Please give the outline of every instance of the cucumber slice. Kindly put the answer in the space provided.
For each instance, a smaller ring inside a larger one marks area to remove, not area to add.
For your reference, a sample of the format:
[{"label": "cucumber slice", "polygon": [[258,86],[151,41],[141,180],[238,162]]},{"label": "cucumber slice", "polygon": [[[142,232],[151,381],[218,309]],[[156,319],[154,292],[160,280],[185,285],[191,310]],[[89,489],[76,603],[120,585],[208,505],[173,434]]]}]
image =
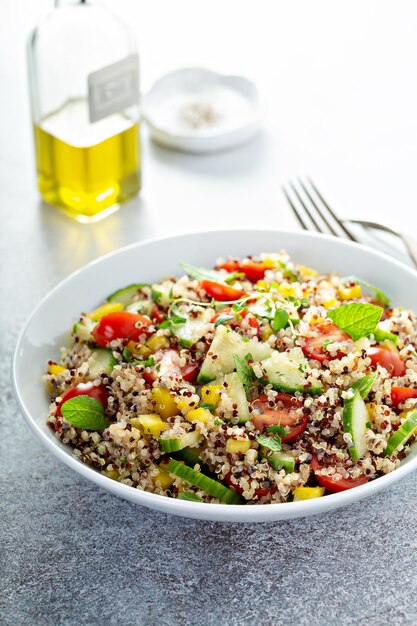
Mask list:
[{"label": "cucumber slice", "polygon": [[200,467],[200,472],[206,475],[210,476],[215,477],[215,475],[211,473],[209,468],[201,459],[198,452],[199,452],[198,448],[191,448],[187,447],[175,453],[175,458],[183,461],[187,465],[193,468],[198,463]]},{"label": "cucumber slice", "polygon": [[353,384],[351,388],[354,393],[359,392],[363,400],[365,400],[369,393],[374,383],[377,378],[377,374],[376,372],[368,376],[364,376],[358,380]]},{"label": "cucumber slice", "polygon": [[244,423],[250,419],[249,406],[247,399],[245,390],[241,381],[237,373],[235,372],[225,375],[224,380],[227,384],[227,388],[221,391],[227,395],[233,403],[237,404],[237,409],[239,416],[239,423]]},{"label": "cucumber slice", "polygon": [[307,380],[305,374],[311,372],[311,369],[306,358],[304,356],[301,348],[294,348],[287,352],[280,352],[274,351],[269,359],[262,361],[262,365],[267,375],[268,382],[272,384],[275,389],[290,393],[299,392],[313,394],[320,393],[322,389],[319,381],[315,378],[310,377],[309,381],[311,385],[308,389],[304,388],[308,381]]},{"label": "cucumber slice", "polygon": [[156,283],[151,286],[151,294],[152,300],[158,304],[163,307],[169,306],[174,299],[173,293],[172,292],[173,288],[173,284],[171,281],[167,283]]},{"label": "cucumber slice", "polygon": [[133,299],[138,293],[142,288],[151,286],[148,284],[133,284],[118,290],[108,296],[107,299],[108,302],[118,302],[122,303],[125,307],[131,303]]},{"label": "cucumber slice", "polygon": [[204,361],[197,380],[199,383],[204,384],[216,379],[220,374],[227,374],[231,372],[235,369],[234,355],[244,358],[247,354],[251,354],[254,361],[258,361],[265,359],[271,355],[272,349],[268,344],[260,342],[254,339],[247,340],[236,332],[222,325],[217,327],[209,352]]},{"label": "cucumber slice", "polygon": [[94,321],[87,317],[82,317],[82,319],[73,326],[73,336],[78,337],[79,341],[89,342],[94,340],[91,333],[97,322]]},{"label": "cucumber slice", "polygon": [[245,502],[244,498],[231,489],[191,468],[178,461],[171,459],[166,467],[166,471],[182,479],[188,483],[199,488],[206,493],[216,498],[222,502],[229,504],[244,504]]},{"label": "cucumber slice", "polygon": [[105,374],[109,376],[112,372],[114,366],[119,362],[114,358],[111,350],[103,348],[97,348],[93,350],[88,362],[89,366],[89,371],[90,377],[94,379],[101,374]]},{"label": "cucumber slice", "polygon": [[176,457],[182,460],[187,465],[194,467],[195,464],[201,464],[202,462],[199,456],[197,448],[192,448],[186,447],[176,453]]},{"label": "cucumber slice", "polygon": [[183,435],[179,437],[169,438],[159,438],[159,443],[160,447],[163,452],[176,452],[184,448],[188,447],[192,447],[198,444],[201,439],[201,435],[197,431],[193,431]]},{"label": "cucumber slice", "polygon": [[289,453],[281,451],[268,454],[265,448],[262,447],[260,457],[267,460],[274,470],[284,469],[286,473],[290,473],[294,471],[295,467],[295,460],[294,456]]},{"label": "cucumber slice", "polygon": [[142,299],[144,300],[139,300],[132,303],[126,307],[126,311],[139,314],[150,315],[154,304],[152,300],[148,300]]},{"label": "cucumber slice", "polygon": [[417,410],[412,410],[408,416],[395,433],[388,439],[387,446],[384,451],[383,456],[390,456],[400,445],[404,445],[408,440],[417,430]]},{"label": "cucumber slice", "polygon": [[343,426],[346,433],[350,433],[354,445],[349,448],[350,455],[353,461],[357,461],[363,457],[367,450],[366,439],[365,441],[366,425],[369,420],[369,415],[364,400],[361,395],[360,391],[356,391],[355,395],[347,400],[345,400],[343,412]]},{"label": "cucumber slice", "polygon": [[196,343],[207,333],[209,326],[214,314],[213,308],[206,308],[199,311],[198,316],[194,317],[185,314],[182,309],[178,312],[182,316],[184,314],[185,322],[181,324],[171,324],[171,331],[178,339],[181,346],[188,348],[192,347]]}]

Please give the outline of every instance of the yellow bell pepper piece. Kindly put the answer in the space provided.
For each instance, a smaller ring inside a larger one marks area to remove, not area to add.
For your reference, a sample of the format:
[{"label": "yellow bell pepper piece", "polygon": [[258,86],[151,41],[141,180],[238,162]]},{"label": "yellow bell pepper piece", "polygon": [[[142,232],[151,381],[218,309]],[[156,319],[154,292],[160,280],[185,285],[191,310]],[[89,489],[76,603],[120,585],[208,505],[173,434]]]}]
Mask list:
[{"label": "yellow bell pepper piece", "polygon": [[324,495],[325,489],[324,487],[312,487],[298,486],[293,490],[294,501],[306,500],[320,497]]},{"label": "yellow bell pepper piece", "polygon": [[153,351],[145,345],[144,345],[131,340],[127,343],[126,347],[135,357],[139,357],[144,360],[148,359],[152,355]]},{"label": "yellow bell pepper piece", "polygon": [[273,330],[271,327],[267,326],[261,332],[261,339],[263,342],[267,341],[272,334],[273,334]]},{"label": "yellow bell pepper piece", "polygon": [[169,347],[169,342],[168,338],[164,335],[153,335],[151,338],[146,341],[146,346],[153,352],[154,352],[165,347]]},{"label": "yellow bell pepper piece", "polygon": [[118,470],[114,469],[115,470],[106,470],[102,473],[113,480],[117,480],[119,476],[119,474]]},{"label": "yellow bell pepper piece", "polygon": [[167,471],[160,466],[159,466],[158,470],[158,474],[154,477],[155,482],[159,482],[162,489],[166,490],[167,489],[173,484],[175,480],[175,476],[170,475]]},{"label": "yellow bell pepper piece", "polygon": [[261,290],[269,290],[270,285],[265,281],[263,280],[258,280],[256,284],[257,288]]},{"label": "yellow bell pepper piece", "polygon": [[323,303],[323,306],[327,309],[329,309],[336,306],[338,302],[336,299],[333,298]]},{"label": "yellow bell pepper piece", "polygon": [[228,439],[226,443],[226,452],[231,454],[235,453],[239,453],[244,454],[250,449],[251,445],[251,441],[247,438],[243,439],[238,439],[240,440],[232,439]]},{"label": "yellow bell pepper piece", "polygon": [[65,369],[65,368],[56,363],[52,363],[48,368],[48,373],[52,375],[57,375],[66,370]]},{"label": "yellow bell pepper piece", "polygon": [[344,301],[349,300],[357,299],[361,298],[362,294],[362,290],[360,286],[361,285],[355,285],[351,287],[340,287],[338,290],[338,294],[340,299]]},{"label": "yellow bell pepper piece", "polygon": [[179,414],[179,410],[175,401],[172,397],[168,389],[157,387],[152,390],[152,396],[156,403],[156,409],[161,417],[165,419]]},{"label": "yellow bell pepper piece", "polygon": [[202,387],[201,392],[202,402],[205,403],[212,404],[216,407],[220,400],[220,396],[222,389],[222,385],[216,384],[214,385],[207,385]]},{"label": "yellow bell pepper piece", "polygon": [[201,408],[197,408],[189,411],[186,416],[186,419],[191,422],[196,421],[201,422],[207,424],[212,417],[212,415],[208,409]]},{"label": "yellow bell pepper piece", "polygon": [[122,311],[124,308],[124,304],[115,302],[110,302],[104,304],[97,308],[93,311],[88,314],[87,313],[87,317],[95,321],[99,321],[101,318],[110,313]]},{"label": "yellow bell pepper piece", "polygon": [[162,432],[168,428],[167,424],[163,422],[160,416],[156,414],[151,414],[147,415],[142,415],[137,417],[131,418],[130,422],[133,427],[138,428],[142,430],[144,434],[148,434],[156,436],[159,436]]},{"label": "yellow bell pepper piece", "polygon": [[307,266],[296,264],[296,268],[300,273],[303,278],[316,277],[318,276],[318,272],[315,270]]},{"label": "yellow bell pepper piece", "polygon": [[313,316],[310,321],[310,325],[319,324],[323,323],[325,321],[323,317],[319,316]]},{"label": "yellow bell pepper piece", "polygon": [[289,297],[297,295],[296,294],[296,290],[287,282],[283,282],[285,283],[280,284],[278,288],[279,293],[285,297]]}]

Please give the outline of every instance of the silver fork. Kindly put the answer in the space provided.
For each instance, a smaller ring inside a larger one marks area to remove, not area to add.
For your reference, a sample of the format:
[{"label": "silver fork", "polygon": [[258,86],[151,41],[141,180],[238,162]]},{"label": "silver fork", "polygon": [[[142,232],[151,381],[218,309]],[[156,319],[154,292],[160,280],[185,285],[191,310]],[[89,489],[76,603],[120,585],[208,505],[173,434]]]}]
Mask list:
[{"label": "silver fork", "polygon": [[298,185],[291,181],[281,187],[283,192],[296,218],[304,230],[311,230],[323,233],[331,234],[337,237],[347,238],[352,241],[359,242],[359,240],[347,226],[345,222],[358,224],[365,228],[377,229],[392,234],[401,239],[413,263],[417,268],[417,243],[407,235],[382,224],[370,221],[353,219],[347,220],[341,220],[329,205],[311,179],[307,177],[304,182],[300,177],[297,181]]}]

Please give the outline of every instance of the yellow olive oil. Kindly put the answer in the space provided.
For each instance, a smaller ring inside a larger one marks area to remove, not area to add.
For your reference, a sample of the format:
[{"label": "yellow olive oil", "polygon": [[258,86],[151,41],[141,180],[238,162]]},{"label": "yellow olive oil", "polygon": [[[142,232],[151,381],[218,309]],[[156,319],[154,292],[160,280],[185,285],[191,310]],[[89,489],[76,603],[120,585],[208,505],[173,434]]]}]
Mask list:
[{"label": "yellow olive oil", "polygon": [[135,195],[140,190],[140,147],[139,124],[121,114],[112,115],[93,124],[89,123],[86,101],[76,100],[67,103],[60,109],[46,117],[34,127],[37,171],[39,190],[45,201],[61,208],[72,217],[81,222],[89,222],[98,220],[119,208],[120,203]]}]

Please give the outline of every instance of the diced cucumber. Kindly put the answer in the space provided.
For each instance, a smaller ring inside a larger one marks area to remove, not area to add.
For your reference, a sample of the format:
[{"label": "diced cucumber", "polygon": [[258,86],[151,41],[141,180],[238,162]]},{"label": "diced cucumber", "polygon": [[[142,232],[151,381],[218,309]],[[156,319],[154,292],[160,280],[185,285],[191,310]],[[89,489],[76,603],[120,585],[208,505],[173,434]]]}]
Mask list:
[{"label": "diced cucumber", "polygon": [[168,283],[161,283],[153,284],[151,288],[151,294],[152,300],[158,304],[163,307],[169,306],[174,299],[173,292],[173,284],[170,280]]},{"label": "diced cucumber", "polygon": [[201,459],[199,455],[199,449],[186,447],[179,451],[174,454],[175,458],[181,460],[187,465],[193,468],[198,463],[200,467],[200,472],[206,475],[212,476],[214,477],[215,475],[211,473],[209,468]]},{"label": "diced cucumber", "polygon": [[384,451],[383,456],[390,456],[400,445],[404,445],[412,435],[416,433],[417,429],[417,410],[412,410],[408,416],[395,433],[388,439],[387,446]]},{"label": "diced cucumber", "polygon": [[198,315],[194,317],[181,309],[178,313],[187,320],[181,324],[171,324],[171,331],[178,339],[181,346],[188,348],[192,347],[196,343],[207,333],[209,326],[215,312],[211,308],[198,310]]},{"label": "diced cucumber", "polygon": [[249,406],[244,387],[237,373],[225,374],[224,381],[228,386],[221,391],[227,395],[233,403],[237,405],[239,423],[244,423],[250,419]]},{"label": "diced cucumber", "polygon": [[89,371],[90,377],[94,379],[101,374],[105,374],[109,376],[112,372],[113,368],[117,363],[117,361],[114,357],[111,350],[103,348],[95,348],[92,353],[88,361],[89,367]]},{"label": "diced cucumber", "polygon": [[201,441],[201,437],[200,433],[196,431],[192,431],[183,435],[179,437],[169,438],[159,438],[159,443],[160,447],[163,452],[176,452],[183,449],[187,447],[192,447],[196,445]]},{"label": "diced cucumber", "polygon": [[277,470],[284,469],[286,473],[290,473],[294,471],[295,467],[295,460],[294,456],[289,453],[283,451],[273,452],[270,455],[265,448],[261,448],[261,452],[260,457],[267,460],[273,469]]},{"label": "diced cucumber", "polygon": [[108,296],[107,299],[108,302],[118,302],[122,303],[125,307],[131,303],[133,299],[139,292],[142,288],[151,286],[148,284],[133,284],[118,290]]},{"label": "diced cucumber", "polygon": [[[274,389],[290,393],[299,392],[314,394],[321,392],[321,385],[317,378],[310,376],[307,381],[306,374],[312,372],[307,360],[304,356],[301,348],[294,348],[287,352],[281,352],[273,351],[272,355],[266,360],[262,361],[262,365],[265,371],[269,383],[273,385]],[[310,386],[306,388],[308,382]]]},{"label": "diced cucumber", "polygon": [[271,299],[264,297],[265,298],[260,298],[253,303],[247,305],[247,309],[252,313],[258,317],[265,318],[271,321],[274,317],[275,309],[275,303]]},{"label": "diced cucumber", "polygon": [[347,400],[345,400],[343,412],[343,425],[345,432],[350,434],[354,445],[348,448],[350,455],[353,461],[357,461],[363,457],[367,450],[365,435],[369,419],[369,415],[364,400],[361,395],[360,391],[356,391],[355,395]]},{"label": "diced cucumber", "polygon": [[126,307],[126,311],[139,314],[146,315],[150,315],[154,304],[152,300],[141,299],[132,303]]},{"label": "diced cucumber", "polygon": [[378,374],[376,372],[369,375],[363,377],[359,379],[353,384],[351,388],[354,393],[359,392],[363,400],[365,400],[377,378]]},{"label": "diced cucumber", "polygon": [[91,333],[97,322],[94,321],[87,317],[82,317],[82,319],[74,325],[73,330],[73,336],[78,338],[80,341],[89,342],[94,340]]},{"label": "diced cucumber", "polygon": [[234,355],[244,358],[247,354],[251,354],[254,361],[258,361],[265,359],[271,355],[272,350],[269,344],[260,342],[255,339],[251,339],[247,340],[236,332],[223,325],[219,325],[216,330],[209,352],[206,356],[198,377],[198,383],[205,384],[215,379],[222,374],[227,374],[233,371],[235,367]]},{"label": "diced cucumber", "polygon": [[223,502],[229,504],[245,504],[245,499],[233,490],[210,478],[182,463],[175,460],[171,459],[166,467],[166,471],[192,485],[197,487],[206,493]]}]

